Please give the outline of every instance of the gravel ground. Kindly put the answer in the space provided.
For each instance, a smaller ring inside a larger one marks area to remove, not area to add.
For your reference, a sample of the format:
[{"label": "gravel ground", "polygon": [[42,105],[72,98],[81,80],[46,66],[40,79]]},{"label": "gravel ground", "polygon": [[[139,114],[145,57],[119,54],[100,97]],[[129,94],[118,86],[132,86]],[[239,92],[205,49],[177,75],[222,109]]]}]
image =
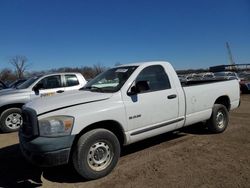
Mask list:
[{"label": "gravel ground", "polygon": [[101,179],[93,181],[85,181],[79,177],[69,164],[61,167],[43,169],[33,166],[24,160],[19,149],[17,133],[5,134],[0,134],[0,187],[85,187],[83,188],[98,187],[111,188],[118,187],[136,187],[140,188],[153,187],[197,187],[201,188],[206,187],[250,187],[250,95],[242,95],[241,107],[230,113],[230,121],[228,129],[223,134],[210,134],[202,128],[202,124],[197,124],[181,130],[177,132],[164,134],[123,148],[123,153],[117,166],[110,175]]}]

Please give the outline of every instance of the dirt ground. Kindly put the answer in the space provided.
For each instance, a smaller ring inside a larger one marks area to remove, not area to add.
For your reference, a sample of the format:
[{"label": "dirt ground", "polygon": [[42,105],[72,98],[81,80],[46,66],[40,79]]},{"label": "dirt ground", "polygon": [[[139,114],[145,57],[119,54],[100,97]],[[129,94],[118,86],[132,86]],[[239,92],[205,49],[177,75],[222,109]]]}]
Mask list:
[{"label": "dirt ground", "polygon": [[67,165],[54,168],[42,169],[31,165],[24,160],[19,150],[17,133],[7,134],[0,134],[0,187],[82,187],[86,188],[97,187],[111,188],[120,187],[157,187],[161,188],[166,187],[197,187],[201,188],[206,187],[250,187],[250,95],[242,95],[241,107],[230,113],[230,121],[228,129],[224,133],[214,135],[209,133],[203,129],[201,124],[197,124],[181,130],[177,132],[164,134],[123,148],[123,153],[117,166],[110,175],[101,179],[93,181],[85,181],[78,176],[71,166]]}]

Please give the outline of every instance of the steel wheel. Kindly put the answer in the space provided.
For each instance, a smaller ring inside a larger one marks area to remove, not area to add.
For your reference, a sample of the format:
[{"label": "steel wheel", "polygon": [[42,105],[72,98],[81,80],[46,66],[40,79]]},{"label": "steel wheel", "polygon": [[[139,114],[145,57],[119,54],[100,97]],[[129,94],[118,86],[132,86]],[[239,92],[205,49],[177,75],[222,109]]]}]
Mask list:
[{"label": "steel wheel", "polygon": [[74,148],[72,156],[72,161],[75,168],[78,173],[84,178],[88,180],[97,179],[105,176],[111,172],[116,165],[118,161],[120,154],[120,145],[119,141],[114,133],[106,129],[98,128],[99,129],[94,129],[87,132],[80,137],[77,144]]},{"label": "steel wheel", "polygon": [[229,117],[227,108],[223,105],[219,104],[215,104],[213,108],[212,114],[210,118],[207,122],[206,124],[209,131],[213,133],[219,133],[223,132],[227,128],[229,120]]},{"label": "steel wheel", "polygon": [[221,130],[225,125],[225,116],[223,112],[222,111],[218,111],[217,115],[216,116],[216,121],[217,125]]},{"label": "steel wheel", "polygon": [[17,113],[13,113],[9,115],[8,115],[5,120],[5,122],[6,126],[10,129],[16,129],[20,127],[23,121],[22,118],[21,114]]},{"label": "steel wheel", "polygon": [[111,162],[114,155],[114,153],[109,144],[106,144],[108,143],[101,141],[103,142],[98,142],[92,145],[90,149],[89,148],[88,157],[88,163],[90,168],[96,171],[100,171],[104,169],[108,166],[109,166],[110,162]]},{"label": "steel wheel", "polygon": [[11,108],[4,110],[0,115],[0,131],[5,133],[9,132],[13,132],[18,130],[22,124],[23,122],[22,116],[22,112],[20,108]]}]

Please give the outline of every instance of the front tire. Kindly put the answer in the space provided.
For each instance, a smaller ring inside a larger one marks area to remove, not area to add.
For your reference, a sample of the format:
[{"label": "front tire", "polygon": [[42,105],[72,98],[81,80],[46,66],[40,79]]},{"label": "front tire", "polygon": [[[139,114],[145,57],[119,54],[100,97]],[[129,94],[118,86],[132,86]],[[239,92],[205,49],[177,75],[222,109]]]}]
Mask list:
[{"label": "front tire", "polygon": [[213,108],[211,117],[210,118],[207,122],[207,126],[209,131],[213,133],[220,133],[224,132],[228,125],[229,120],[229,116],[227,108],[223,105],[219,104],[215,104]]},{"label": "front tire", "polygon": [[9,108],[2,112],[1,116],[0,117],[0,130],[5,133],[9,132],[13,132],[18,130],[22,124],[23,122],[21,111],[21,109],[19,108]]},{"label": "front tire", "polygon": [[116,165],[118,161],[120,154],[120,144],[117,138],[113,133],[108,130],[104,129],[95,129],[82,135],[78,141],[77,145],[74,149],[72,159],[73,157],[73,163],[74,167],[79,174],[86,179],[89,180],[97,179],[105,176],[111,172]]}]

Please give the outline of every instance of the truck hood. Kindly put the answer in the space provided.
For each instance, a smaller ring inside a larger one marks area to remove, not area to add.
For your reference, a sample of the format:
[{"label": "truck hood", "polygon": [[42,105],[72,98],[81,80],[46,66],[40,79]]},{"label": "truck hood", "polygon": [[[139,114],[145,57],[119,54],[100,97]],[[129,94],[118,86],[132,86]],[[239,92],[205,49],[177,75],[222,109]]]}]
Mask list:
[{"label": "truck hood", "polygon": [[6,95],[21,94],[25,93],[29,93],[30,91],[26,89],[20,89],[8,88],[10,89],[6,89],[0,90],[0,96]]},{"label": "truck hood", "polygon": [[101,100],[105,100],[111,97],[113,93],[102,93],[87,91],[80,90],[76,91],[69,91],[65,93],[59,94],[52,96],[35,99],[25,105],[27,107],[32,108],[37,111],[37,115],[40,115],[45,113],[54,111],[78,105],[83,105],[81,104],[96,102]]}]

